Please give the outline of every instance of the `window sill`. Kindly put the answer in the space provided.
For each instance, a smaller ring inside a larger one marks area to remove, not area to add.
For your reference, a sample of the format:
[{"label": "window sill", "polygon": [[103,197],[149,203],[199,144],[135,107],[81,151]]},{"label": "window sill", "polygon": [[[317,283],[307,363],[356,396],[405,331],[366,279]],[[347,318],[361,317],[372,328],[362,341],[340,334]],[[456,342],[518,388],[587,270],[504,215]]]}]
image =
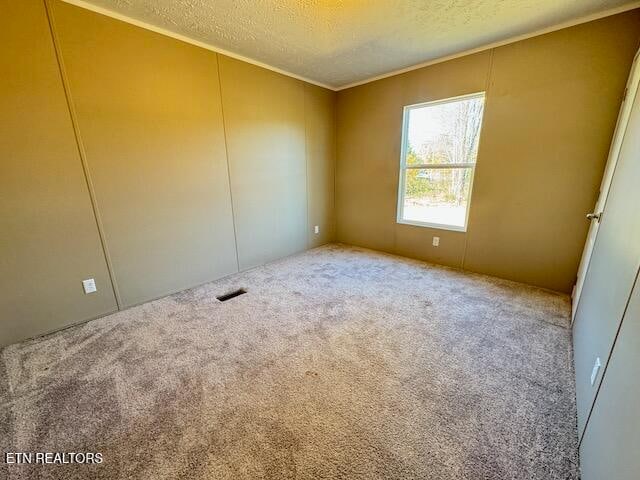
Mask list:
[{"label": "window sill", "polygon": [[441,224],[430,223],[410,220],[397,219],[397,223],[400,224],[429,228],[442,230],[453,231],[462,233],[466,233],[466,226],[460,226]]}]

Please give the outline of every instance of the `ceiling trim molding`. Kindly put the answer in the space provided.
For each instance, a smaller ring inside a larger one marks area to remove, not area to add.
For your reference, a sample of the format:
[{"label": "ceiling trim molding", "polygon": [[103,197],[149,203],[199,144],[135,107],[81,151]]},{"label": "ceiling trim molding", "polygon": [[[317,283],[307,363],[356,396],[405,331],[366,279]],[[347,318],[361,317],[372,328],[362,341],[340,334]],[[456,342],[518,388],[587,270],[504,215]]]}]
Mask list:
[{"label": "ceiling trim molding", "polygon": [[580,17],[528,33],[516,36],[442,57],[386,73],[375,76],[359,81],[333,88],[334,91],[340,91],[411,71],[432,65],[440,63],[499,47],[556,31],[603,18],[635,9],[640,7],[640,0],[636,0],[627,4],[609,9],[596,13]]},{"label": "ceiling trim molding", "polygon": [[332,86],[293,73],[233,52],[224,49],[208,43],[197,40],[161,27],[150,24],[116,12],[106,8],[97,6],[85,0],[60,0],[62,1],[154,32],[166,36],[251,64],[284,75],[333,91],[340,91],[422,68],[506,45],[556,31],[635,9],[640,7],[640,0],[635,0],[627,4],[560,23],[541,29],[484,45],[403,68],[392,71],[340,86]]},{"label": "ceiling trim molding", "polygon": [[293,73],[232,52],[218,47],[214,45],[191,38],[164,28],[160,27],[141,21],[106,8],[94,5],[84,0],[62,0],[63,2],[89,10],[124,22],[166,36],[236,59],[259,67],[315,85],[324,88],[331,90],[336,91],[336,88],[325,84]]}]

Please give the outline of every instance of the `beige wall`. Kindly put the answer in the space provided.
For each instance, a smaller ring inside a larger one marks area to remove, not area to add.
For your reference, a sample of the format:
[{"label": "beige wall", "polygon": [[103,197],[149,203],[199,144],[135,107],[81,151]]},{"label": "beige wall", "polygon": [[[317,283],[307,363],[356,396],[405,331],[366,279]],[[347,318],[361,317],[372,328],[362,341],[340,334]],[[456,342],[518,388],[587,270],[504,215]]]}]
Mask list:
[{"label": "beige wall", "polygon": [[228,57],[220,56],[220,71],[231,183],[231,192],[233,197],[240,268],[246,269],[307,248],[305,127],[304,116],[304,88],[302,82]]},{"label": "beige wall", "polygon": [[[630,64],[638,45],[640,13],[636,10],[428,67],[339,92],[337,111],[337,161],[336,190],[337,240],[506,278],[570,293],[588,226],[584,217],[596,200],[598,188]],[[487,92],[485,112],[467,233],[396,224],[396,211],[402,113],[403,105],[456,96],[483,90]],[[440,236],[440,247],[431,246],[433,235]]]},{"label": "beige wall", "polygon": [[212,52],[61,2],[53,2],[53,18],[89,170],[94,185],[114,275],[123,306],[129,306],[236,272],[237,268],[216,55]]},{"label": "beige wall", "polygon": [[[0,41],[2,45],[0,56],[0,223],[0,345],[11,343],[38,332],[42,333],[113,311],[116,305],[76,144],[44,7],[42,2],[0,2]],[[83,295],[81,280],[95,277],[99,291],[92,295]]]},{"label": "beige wall", "polygon": [[[53,41],[43,0],[1,3],[0,32],[2,39],[0,91],[3,101],[1,122],[0,207],[0,346],[117,310],[116,292],[122,308],[190,287],[295,252],[333,240],[334,93],[56,0],[47,1],[55,35]],[[81,280],[95,277],[99,292],[84,296]],[[58,67],[54,45],[58,48],[63,68]],[[65,79],[70,102],[66,101],[61,74]],[[313,225],[320,225],[321,234],[313,235]],[[72,117],[76,120],[78,139],[74,135]],[[95,213],[89,191],[95,194]],[[104,252],[98,226],[103,230]]]},{"label": "beige wall", "polygon": [[[334,190],[335,176],[335,104],[336,96],[334,92],[305,83],[305,125],[307,166],[308,220],[307,229],[309,245],[315,247],[332,241],[335,237],[335,194]],[[319,234],[314,233],[314,226],[319,226]]]},{"label": "beige wall", "polygon": [[[334,124],[335,93],[225,56],[220,56],[220,72],[230,174],[240,269],[246,269],[305,249],[332,241],[334,236],[334,183],[335,157]],[[319,228],[319,234],[313,233],[316,224]]]},{"label": "beige wall", "polygon": [[[581,218],[594,201],[623,85],[637,41],[638,12],[628,13],[353,88],[336,94],[55,0],[49,2],[57,42],[53,42],[43,1],[2,2],[2,79],[1,166],[0,295],[1,345],[101,315],[125,307],[333,240],[335,234],[341,241],[484,272],[566,291],[570,289],[587,224]],[[487,89],[487,104],[468,233],[459,233],[395,224],[402,105]],[[99,292],[84,296],[80,280],[95,277]],[[441,247],[431,247],[431,236],[440,235]],[[62,73],[71,103],[66,100]],[[58,67],[56,44],[63,67]]]},{"label": "beige wall", "polygon": [[[421,102],[481,91],[486,87],[490,53],[486,52],[466,57],[339,92],[337,115],[337,162],[336,191],[337,237],[340,241],[449,265],[461,266],[466,235],[457,232],[396,224],[396,213],[403,106]],[[441,237],[440,248],[430,247],[433,234]]]}]

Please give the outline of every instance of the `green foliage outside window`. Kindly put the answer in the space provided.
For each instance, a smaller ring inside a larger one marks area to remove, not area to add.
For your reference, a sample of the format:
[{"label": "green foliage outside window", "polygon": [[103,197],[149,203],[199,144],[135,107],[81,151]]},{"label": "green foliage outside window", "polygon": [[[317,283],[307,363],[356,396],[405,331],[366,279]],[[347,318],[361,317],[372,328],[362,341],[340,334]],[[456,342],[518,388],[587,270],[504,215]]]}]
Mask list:
[{"label": "green foliage outside window", "polygon": [[[405,198],[408,200],[414,200],[428,198],[430,204],[438,204],[442,203],[460,205],[467,197],[470,181],[471,169],[463,168],[455,169],[406,169]],[[407,165],[423,163],[410,147],[407,154]],[[431,158],[425,163],[444,163],[435,158]]]},{"label": "green foliage outside window", "polygon": [[[413,145],[408,145],[406,161],[406,165],[438,165],[445,166],[449,164],[474,163],[477,155],[478,137],[482,117],[483,101],[479,99],[464,101],[448,106],[449,130],[443,133],[434,140],[419,146],[419,152],[415,150]],[[431,205],[445,204],[461,206],[468,198],[473,168],[456,168],[412,169],[405,169],[405,199]]]}]

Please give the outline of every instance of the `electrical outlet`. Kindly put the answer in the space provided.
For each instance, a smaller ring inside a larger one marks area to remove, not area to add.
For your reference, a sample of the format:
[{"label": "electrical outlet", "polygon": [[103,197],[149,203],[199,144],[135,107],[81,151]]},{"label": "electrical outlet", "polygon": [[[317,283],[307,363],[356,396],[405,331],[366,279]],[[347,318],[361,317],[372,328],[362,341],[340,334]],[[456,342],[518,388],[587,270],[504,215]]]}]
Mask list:
[{"label": "electrical outlet", "polygon": [[319,226],[317,225],[315,226],[314,227],[314,232],[315,234],[319,234],[320,232]]},{"label": "electrical outlet", "polygon": [[594,363],[594,364],[591,375],[590,381],[592,386],[593,386],[596,380],[599,370],[601,367],[601,361],[599,357],[597,357]]},{"label": "electrical outlet", "polygon": [[440,246],[439,245],[440,237],[434,236],[433,238],[432,245],[436,247]]},{"label": "electrical outlet", "polygon": [[82,281],[82,283],[85,294],[89,294],[97,291],[97,289],[95,281],[92,277],[91,279],[87,279]]}]

